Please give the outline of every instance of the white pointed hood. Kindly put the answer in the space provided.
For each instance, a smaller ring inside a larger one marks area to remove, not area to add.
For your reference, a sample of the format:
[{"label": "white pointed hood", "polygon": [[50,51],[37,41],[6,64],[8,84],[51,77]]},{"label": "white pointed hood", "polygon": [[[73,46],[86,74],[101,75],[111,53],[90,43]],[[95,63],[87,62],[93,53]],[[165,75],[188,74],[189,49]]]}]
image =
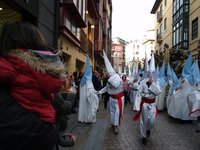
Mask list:
[{"label": "white pointed hood", "polygon": [[149,66],[147,53],[145,51],[145,67],[144,65],[145,69],[144,71],[147,72],[149,71]]},{"label": "white pointed hood", "polygon": [[134,76],[135,75],[135,71],[136,69],[135,65],[133,65],[132,70],[132,75]]},{"label": "white pointed hood", "polygon": [[150,64],[149,71],[152,72],[150,73],[155,72],[155,62],[154,53],[152,51],[151,56]]},{"label": "white pointed hood", "polygon": [[135,73],[137,76],[139,72],[138,69],[138,60],[137,60],[135,68]]},{"label": "white pointed hood", "polygon": [[131,69],[132,68],[128,67],[129,77],[130,79],[132,76]]},{"label": "white pointed hood", "polygon": [[115,70],[114,70],[109,61],[106,54],[105,53],[103,49],[103,55],[104,61],[106,68],[106,69],[110,76],[111,76],[115,74],[116,74]]}]

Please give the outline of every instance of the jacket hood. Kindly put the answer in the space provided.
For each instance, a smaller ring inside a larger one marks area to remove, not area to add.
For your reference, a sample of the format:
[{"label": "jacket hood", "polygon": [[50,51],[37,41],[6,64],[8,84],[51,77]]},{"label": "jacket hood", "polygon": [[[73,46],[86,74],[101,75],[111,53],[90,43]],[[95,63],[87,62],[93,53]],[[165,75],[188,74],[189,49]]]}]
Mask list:
[{"label": "jacket hood", "polygon": [[11,50],[9,54],[18,58],[22,60],[26,63],[28,64],[35,69],[35,70],[40,71],[43,73],[48,73],[52,75],[60,78],[64,80],[66,79],[66,71],[63,64],[60,59],[59,57],[59,53],[55,53],[55,54],[49,51],[45,51],[48,53],[44,53],[41,51],[27,50],[23,50],[18,49],[14,50]]}]

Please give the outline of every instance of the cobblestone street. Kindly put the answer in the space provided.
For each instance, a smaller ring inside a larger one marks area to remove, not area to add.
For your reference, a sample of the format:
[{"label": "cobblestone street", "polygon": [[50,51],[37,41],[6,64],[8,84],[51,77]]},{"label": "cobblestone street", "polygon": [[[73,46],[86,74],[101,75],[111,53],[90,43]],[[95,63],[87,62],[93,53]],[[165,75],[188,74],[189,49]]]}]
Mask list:
[{"label": "cobblestone street", "polygon": [[[156,122],[156,126],[151,131],[151,136],[147,140],[147,145],[145,146],[141,144],[140,134],[139,129],[139,122],[132,122],[132,116],[136,113],[131,110],[131,105],[128,103],[124,110],[123,121],[120,127],[118,135],[114,134],[110,127],[109,120],[107,113],[107,111],[103,108],[103,104],[101,103],[97,116],[98,120],[95,124],[82,124],[77,122],[77,117],[78,116],[74,115],[70,122],[72,123],[72,120],[74,120],[73,125],[69,124],[71,132],[77,136],[77,140],[75,146],[68,149],[73,150],[133,150],[200,150],[200,134],[195,132],[197,128],[197,123],[186,123],[180,122],[168,116],[167,112],[165,110],[159,113]],[[61,150],[65,150],[67,148],[61,148]]]},{"label": "cobblestone street", "polygon": [[195,132],[197,125],[195,125],[191,123],[181,123],[174,119],[169,117],[166,111],[164,110],[163,112],[159,113],[156,121],[156,125],[152,131],[151,130],[151,135],[147,140],[147,145],[145,146],[141,144],[140,134],[139,127],[139,119],[138,122],[133,122],[132,119],[133,114],[136,114],[130,109],[130,105],[127,106],[125,106],[122,125],[121,124],[119,136],[118,134],[117,137],[112,131],[108,129],[104,146],[103,150],[151,150],[200,150],[200,134]]}]

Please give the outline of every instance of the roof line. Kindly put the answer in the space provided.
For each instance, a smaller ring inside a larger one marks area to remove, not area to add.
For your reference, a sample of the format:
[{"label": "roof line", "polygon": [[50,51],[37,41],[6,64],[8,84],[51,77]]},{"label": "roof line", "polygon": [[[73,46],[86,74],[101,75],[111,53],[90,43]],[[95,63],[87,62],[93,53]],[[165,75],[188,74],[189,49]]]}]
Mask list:
[{"label": "roof line", "polygon": [[155,14],[155,13],[159,6],[162,0],[156,0],[151,11],[151,14]]}]

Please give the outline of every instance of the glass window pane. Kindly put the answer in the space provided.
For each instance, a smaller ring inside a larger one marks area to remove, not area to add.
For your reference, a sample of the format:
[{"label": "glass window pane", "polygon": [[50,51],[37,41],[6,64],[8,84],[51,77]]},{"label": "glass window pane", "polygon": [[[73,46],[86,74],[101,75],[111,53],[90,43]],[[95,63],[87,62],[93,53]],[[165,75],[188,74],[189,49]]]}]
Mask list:
[{"label": "glass window pane", "polygon": [[187,40],[187,32],[188,34],[187,28],[184,28],[184,37],[183,35],[184,40]]},{"label": "glass window pane", "polygon": [[71,30],[71,18],[69,14],[66,14],[65,22],[65,26],[70,30]]},{"label": "glass window pane", "polygon": [[80,41],[80,28],[77,28],[77,32],[76,36]]},{"label": "glass window pane", "polygon": [[179,0],[177,0],[177,11],[180,7],[180,5]]},{"label": "glass window pane", "polygon": [[173,32],[173,47],[175,44],[175,32]]},{"label": "glass window pane", "polygon": [[85,20],[86,10],[86,5],[85,7],[86,3],[86,0],[80,0],[83,1],[82,6],[83,4],[82,9],[83,7],[82,13],[83,11],[82,15],[84,20]]},{"label": "glass window pane", "polygon": [[72,28],[71,32],[76,36],[76,35],[77,31],[76,33],[77,30],[75,26],[73,25],[72,24]]},{"label": "glass window pane", "polygon": [[179,34],[179,38],[180,36],[179,41],[182,42],[182,24],[180,27]]},{"label": "glass window pane", "polygon": [[77,5],[77,0],[73,0],[73,2],[75,5],[76,7]]},{"label": "glass window pane", "polygon": [[184,5],[183,4],[183,0],[180,0],[180,6]]},{"label": "glass window pane", "polygon": [[181,7],[180,10],[180,15],[182,15],[183,11],[183,7]]},{"label": "glass window pane", "polygon": [[79,0],[79,5],[78,9],[80,14],[83,15],[82,7],[83,5],[82,4],[82,0]]}]

